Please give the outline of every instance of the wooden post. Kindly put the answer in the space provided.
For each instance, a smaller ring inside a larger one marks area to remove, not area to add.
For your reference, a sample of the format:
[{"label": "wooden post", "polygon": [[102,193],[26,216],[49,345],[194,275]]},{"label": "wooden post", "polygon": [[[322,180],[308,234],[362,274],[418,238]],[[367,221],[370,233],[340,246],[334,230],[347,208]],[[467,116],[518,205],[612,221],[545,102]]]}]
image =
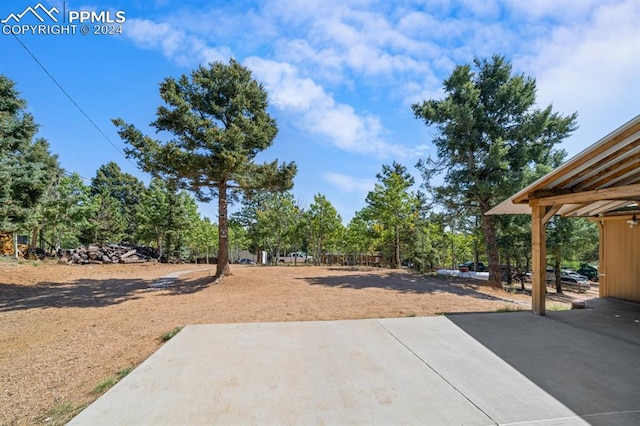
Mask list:
[{"label": "wooden post", "polygon": [[605,237],[606,227],[605,222],[601,220],[597,222],[599,230],[599,254],[598,275],[598,279],[599,297],[601,298],[608,297],[609,293],[608,284],[606,277],[606,268],[607,262],[605,256],[606,256],[605,245]]},{"label": "wooden post", "polygon": [[544,219],[547,212],[545,207],[538,204],[535,199],[530,203],[532,210],[532,266],[533,272],[532,295],[532,313],[539,315],[545,315],[546,277],[546,227],[543,219]]}]

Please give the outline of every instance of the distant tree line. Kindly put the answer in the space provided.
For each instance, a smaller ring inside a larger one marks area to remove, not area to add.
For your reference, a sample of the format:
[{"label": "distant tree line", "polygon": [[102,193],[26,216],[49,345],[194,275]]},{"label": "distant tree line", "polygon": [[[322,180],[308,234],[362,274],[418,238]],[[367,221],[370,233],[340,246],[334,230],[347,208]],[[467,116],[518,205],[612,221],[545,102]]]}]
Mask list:
[{"label": "distant tree line", "polygon": [[[129,241],[158,248],[168,260],[218,259],[219,277],[228,272],[227,257],[230,250],[248,249],[254,253],[267,252],[271,260],[293,251],[305,251],[318,263],[339,261],[353,265],[360,255],[379,255],[384,265],[396,268],[407,265],[423,272],[439,267],[456,268],[461,262],[488,263],[492,283],[499,283],[506,272],[509,280],[512,270],[527,271],[531,256],[531,233],[529,216],[485,217],[484,212],[563,162],[566,153],[555,146],[576,128],[576,114],[564,116],[535,104],[536,85],[531,77],[515,74],[505,57],[497,56],[456,67],[443,86],[445,98],[413,104],[413,114],[434,129],[437,155],[417,162],[423,178],[418,186],[405,167],[396,161],[382,166],[373,189],[367,194],[364,207],[346,225],[327,197],[317,193],[308,207],[296,200],[290,189],[297,169],[293,163],[252,163],[257,153],[271,145],[278,131],[274,120],[266,114],[266,92],[238,62],[210,64],[176,80],[168,77],[160,86],[165,105],[159,108],[155,128],[175,135],[169,142],[154,141],[120,119],[113,121],[130,147],[126,152],[154,177],[147,186],[112,162],[101,166],[89,183],[76,174],[65,174],[44,139],[33,139],[38,127],[10,80],[0,75],[0,230],[31,234],[33,243],[49,249],[92,243]],[[549,224],[549,263],[553,265],[597,260],[597,230],[586,220],[555,217]],[[218,198],[218,222],[199,216],[196,200],[207,201]],[[227,218],[227,203],[240,200],[240,208]]]}]

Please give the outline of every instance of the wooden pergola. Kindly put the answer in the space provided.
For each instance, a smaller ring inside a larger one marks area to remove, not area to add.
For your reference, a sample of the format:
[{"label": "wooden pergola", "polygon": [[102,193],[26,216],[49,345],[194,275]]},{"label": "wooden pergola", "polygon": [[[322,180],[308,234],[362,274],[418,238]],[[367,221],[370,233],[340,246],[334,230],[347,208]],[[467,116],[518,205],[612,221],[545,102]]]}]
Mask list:
[{"label": "wooden pergola", "polygon": [[[598,222],[600,234],[600,267],[605,259],[605,248],[603,242],[603,228],[607,220],[629,220],[640,214],[640,114],[622,126],[537,181],[491,209],[487,214],[532,214],[532,310],[534,314],[545,315],[546,273],[546,224],[555,214],[567,217],[588,217]],[[604,274],[601,268],[600,274],[602,279]]]}]

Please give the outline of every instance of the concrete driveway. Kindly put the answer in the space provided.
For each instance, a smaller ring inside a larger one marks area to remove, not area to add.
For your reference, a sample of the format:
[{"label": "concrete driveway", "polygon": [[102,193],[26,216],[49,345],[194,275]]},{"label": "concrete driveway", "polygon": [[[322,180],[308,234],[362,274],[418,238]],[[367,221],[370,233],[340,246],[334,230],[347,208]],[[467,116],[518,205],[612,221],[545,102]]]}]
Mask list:
[{"label": "concrete driveway", "polygon": [[485,425],[505,424],[565,425],[595,423],[608,424],[637,424],[640,417],[638,350],[638,327],[627,330],[633,336],[609,334],[607,328],[592,331],[583,316],[603,308],[582,311],[554,312],[544,318],[527,313],[477,314],[416,318],[315,322],[230,324],[188,326],[108,392],[72,420],[71,425],[279,424],[372,424]]}]

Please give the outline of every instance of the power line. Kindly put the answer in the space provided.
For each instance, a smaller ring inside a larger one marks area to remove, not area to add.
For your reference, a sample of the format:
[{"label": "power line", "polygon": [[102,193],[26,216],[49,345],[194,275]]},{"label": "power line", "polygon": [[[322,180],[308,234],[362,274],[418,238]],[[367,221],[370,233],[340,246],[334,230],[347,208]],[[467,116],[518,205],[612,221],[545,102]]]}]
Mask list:
[{"label": "power line", "polygon": [[130,160],[118,147],[79,105],[46,68],[28,48],[15,34],[12,34],[17,41],[41,68],[47,75],[64,94],[81,113],[110,144],[131,164],[137,169],[138,169],[137,165]]},{"label": "power line", "polygon": [[87,183],[91,183],[92,181],[92,180],[81,176],[76,172],[70,172],[67,170],[63,168],[61,168],[62,173],[70,177],[75,174],[83,181]]}]

